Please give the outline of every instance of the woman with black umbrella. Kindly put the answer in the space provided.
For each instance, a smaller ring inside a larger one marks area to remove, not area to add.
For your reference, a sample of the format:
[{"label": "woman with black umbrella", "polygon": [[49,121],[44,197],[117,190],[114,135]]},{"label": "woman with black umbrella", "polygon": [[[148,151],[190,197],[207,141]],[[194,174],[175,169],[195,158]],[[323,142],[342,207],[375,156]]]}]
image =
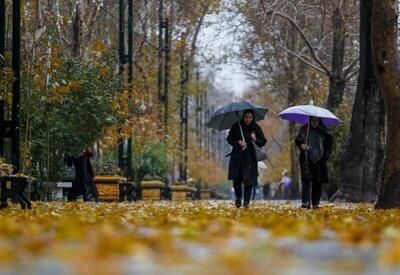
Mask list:
[{"label": "woman with black umbrella", "polygon": [[244,187],[243,207],[247,208],[249,207],[251,196],[253,186],[257,186],[258,171],[256,154],[254,144],[260,147],[264,146],[266,143],[266,139],[261,128],[254,120],[255,114],[253,110],[250,109],[243,112],[243,116],[241,121],[234,124],[230,130],[227,139],[228,143],[233,147],[230,156],[228,180],[233,180],[233,185],[236,197],[235,204],[238,209],[242,206],[242,197],[243,191],[242,184]]}]

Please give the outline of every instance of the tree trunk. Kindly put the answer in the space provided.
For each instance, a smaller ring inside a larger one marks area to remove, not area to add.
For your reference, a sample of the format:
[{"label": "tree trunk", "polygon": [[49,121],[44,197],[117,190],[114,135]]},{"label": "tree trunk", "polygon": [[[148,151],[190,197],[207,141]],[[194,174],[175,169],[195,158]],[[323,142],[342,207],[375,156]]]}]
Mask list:
[{"label": "tree trunk", "polygon": [[[291,186],[290,199],[298,199],[300,196],[300,176],[299,157],[297,153],[297,148],[294,142],[297,136],[297,129],[295,123],[291,122],[289,124],[289,134],[290,156],[290,167],[292,182]],[[298,89],[296,87],[296,81],[294,73],[293,74],[294,67],[286,68],[286,73],[288,85],[288,106],[293,106],[296,102],[296,100],[300,94]]]},{"label": "tree trunk", "polygon": [[[292,106],[296,103],[297,99],[300,95],[300,91],[298,88],[301,82],[299,81],[303,75],[301,70],[303,66],[298,66],[294,57],[288,54],[287,59],[287,64],[285,70],[287,80],[288,90],[288,106]],[[297,151],[294,141],[297,135],[296,127],[294,123],[289,123],[289,128],[290,159],[292,183],[291,186],[291,192],[290,199],[298,199],[300,196],[300,175],[298,158]],[[289,25],[288,34],[287,46],[290,50],[295,51],[298,46],[298,34],[296,30],[293,25]]]},{"label": "tree trunk", "polygon": [[355,202],[374,202],[377,198],[377,191],[382,176],[384,149],[383,141],[384,131],[384,104],[373,70],[373,64],[371,46],[371,32],[372,4],[373,0],[362,0],[360,3],[360,69],[358,81],[358,85],[354,103],[348,140],[341,161],[342,187],[341,189],[345,200]]},{"label": "tree trunk", "polygon": [[332,68],[329,77],[330,86],[329,87],[329,94],[327,104],[327,108],[332,111],[336,109],[341,103],[343,98],[345,87],[345,82],[343,69],[344,69],[345,40],[345,31],[346,33],[344,17],[342,13],[342,7],[338,6],[334,12],[334,15],[332,16],[333,38]]},{"label": "tree trunk", "polygon": [[372,30],[372,48],[374,68],[375,74],[379,87],[383,92],[386,107],[387,121],[387,129],[386,152],[384,167],[383,179],[380,196],[376,208],[394,208],[400,207],[400,110],[400,92],[399,88],[400,82],[400,73],[398,57],[397,38],[397,25],[398,21],[397,6],[397,1],[389,0],[373,0]]},{"label": "tree trunk", "polygon": [[80,56],[81,38],[81,28],[82,26],[81,11],[79,2],[76,6],[76,12],[75,16],[73,20],[72,29],[72,38],[73,36],[72,43],[72,56],[74,57],[78,57]]}]

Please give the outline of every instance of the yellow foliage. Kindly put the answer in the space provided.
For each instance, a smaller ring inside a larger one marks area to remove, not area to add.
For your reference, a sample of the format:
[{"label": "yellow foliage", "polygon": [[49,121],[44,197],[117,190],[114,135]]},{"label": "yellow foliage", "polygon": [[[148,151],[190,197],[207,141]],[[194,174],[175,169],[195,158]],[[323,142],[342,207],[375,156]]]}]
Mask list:
[{"label": "yellow foliage", "polygon": [[[12,89],[11,89],[14,78],[14,75],[12,69],[9,65],[11,58],[10,54],[6,53],[4,57],[0,55],[0,100],[4,100],[6,104],[11,104],[12,100]],[[6,66],[2,65],[5,64]]]},{"label": "yellow foliage", "polygon": [[282,144],[282,151],[272,156],[267,163],[268,164],[268,168],[267,173],[264,174],[263,181],[266,182],[274,182],[279,181],[282,177],[282,173],[285,169],[290,170],[290,141],[286,141],[288,142]]},{"label": "yellow foliage", "polygon": [[102,53],[107,50],[107,45],[102,41],[98,41],[100,40],[93,42],[90,47],[91,51],[95,52]]},{"label": "yellow foliage", "polygon": [[[192,265],[212,262],[217,275],[217,270],[236,271],[245,267],[259,265],[250,254],[265,252],[281,257],[280,250],[273,246],[279,244],[282,237],[291,237],[298,242],[317,242],[321,240],[338,241],[343,245],[355,248],[368,246],[381,247],[377,256],[381,264],[398,267],[400,263],[400,224],[397,210],[380,211],[374,210],[372,205],[356,205],[348,204],[324,205],[320,210],[304,210],[290,203],[254,202],[249,210],[237,210],[231,202],[172,202],[99,203],[95,205],[87,203],[34,203],[32,212],[24,212],[14,206],[1,212],[0,241],[2,248],[0,252],[0,261],[3,266],[18,259],[42,259],[48,257],[56,257],[59,261],[73,264],[79,259],[85,258],[94,267],[106,261],[110,270],[106,269],[108,274],[118,271],[117,261],[126,258],[133,258],[140,262],[157,259],[158,266],[165,263],[171,268],[175,268],[174,263]],[[199,248],[205,246],[210,252],[206,261],[201,261],[187,252],[190,247]],[[284,249],[285,261],[281,263],[286,266],[292,251]],[[257,251],[250,244],[256,243]],[[269,265],[278,263],[272,260]]]},{"label": "yellow foliage", "polygon": [[109,71],[109,69],[108,68],[104,66],[104,67],[101,68],[99,74],[102,78],[103,77],[107,75]]},{"label": "yellow foliage", "polygon": [[81,83],[79,81],[73,80],[69,82],[68,87],[71,90],[75,90],[80,88],[81,87]]},{"label": "yellow foliage", "polygon": [[105,130],[103,137],[100,142],[101,149],[106,150],[111,150],[111,149],[116,147],[121,137],[118,131],[117,125],[113,125]]},{"label": "yellow foliage", "polygon": [[58,95],[64,95],[69,93],[70,91],[70,87],[66,86],[62,86],[58,87],[55,91],[55,94]]},{"label": "yellow foliage", "polygon": [[176,40],[175,47],[175,48],[180,49],[185,49],[186,47],[186,42],[182,40],[178,40],[177,42]]},{"label": "yellow foliage", "polygon": [[391,266],[396,266],[400,265],[400,237],[399,230],[397,227],[396,232],[396,236],[391,238],[391,243],[386,245],[386,249],[384,250],[380,256],[380,260],[383,264]]},{"label": "yellow foliage", "polygon": [[23,167],[31,167],[31,163],[32,159],[30,148],[28,144],[28,143],[24,142],[26,143],[21,144],[21,149],[20,147],[21,152],[21,156],[22,162]]}]

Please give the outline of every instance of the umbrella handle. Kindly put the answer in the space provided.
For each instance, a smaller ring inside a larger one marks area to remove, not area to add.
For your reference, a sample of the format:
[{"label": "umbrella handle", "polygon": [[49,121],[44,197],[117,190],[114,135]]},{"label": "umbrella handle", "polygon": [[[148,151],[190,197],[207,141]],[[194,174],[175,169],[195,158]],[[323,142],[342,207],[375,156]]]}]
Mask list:
[{"label": "umbrella handle", "polygon": [[245,141],[244,136],[241,125],[240,120],[239,114],[237,110],[236,113],[238,120],[240,130],[243,141]]},{"label": "umbrella handle", "polygon": [[[238,120],[240,130],[242,138],[242,139],[245,143],[245,140],[241,125],[240,120],[239,114],[237,110],[236,113]],[[247,148],[245,147],[243,148],[241,149],[244,150]]]},{"label": "umbrella handle", "polygon": [[306,140],[306,145],[308,145],[309,132],[310,128],[310,120],[307,125]]},{"label": "umbrella handle", "polygon": [[305,139],[306,144],[305,142],[307,149],[306,147],[305,154],[305,160],[307,167],[308,165],[308,142],[309,136],[310,124],[310,120],[307,125],[306,140]]}]

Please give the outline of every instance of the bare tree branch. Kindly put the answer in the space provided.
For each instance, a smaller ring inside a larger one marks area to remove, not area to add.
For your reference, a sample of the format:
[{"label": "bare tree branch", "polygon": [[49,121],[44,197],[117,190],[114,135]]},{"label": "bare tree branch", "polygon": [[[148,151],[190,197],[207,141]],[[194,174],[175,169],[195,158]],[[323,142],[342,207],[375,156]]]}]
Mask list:
[{"label": "bare tree branch", "polygon": [[59,37],[60,40],[65,42],[68,46],[71,46],[72,44],[72,42],[67,39],[62,32],[61,27],[62,23],[61,20],[61,16],[59,6],[59,0],[57,0],[56,3],[56,13],[57,19],[56,17],[57,23],[57,29]]},{"label": "bare tree branch", "polygon": [[266,11],[267,16],[268,15],[277,15],[288,20],[296,29],[297,30],[309,49],[312,57],[315,61],[320,67],[319,70],[321,70],[322,69],[325,74],[329,75],[330,71],[326,65],[322,62],[316,54],[314,49],[311,43],[303,31],[293,19],[287,15],[280,12],[272,11]]},{"label": "bare tree branch", "polygon": [[322,68],[319,67],[314,64],[313,64],[305,59],[305,58],[298,54],[284,47],[280,46],[277,46],[280,48],[284,50],[290,54],[294,56],[307,65],[316,70],[324,74],[330,75],[329,74],[329,72],[327,72]]},{"label": "bare tree branch", "polygon": [[201,28],[203,24],[204,18],[205,17],[210,6],[211,5],[206,5],[203,9],[202,14],[197,23],[193,38],[191,45],[190,60],[193,61],[194,55],[195,55],[197,39]]},{"label": "bare tree branch", "polygon": [[359,69],[356,70],[352,73],[346,77],[344,81],[346,82],[350,80],[352,78],[357,74],[359,73]]},{"label": "bare tree branch", "polygon": [[[344,68],[344,76],[346,76],[353,73],[352,70],[357,63],[358,63],[359,59],[358,57],[356,58],[354,58],[347,67]],[[359,71],[357,70],[356,70],[357,72]]]}]

